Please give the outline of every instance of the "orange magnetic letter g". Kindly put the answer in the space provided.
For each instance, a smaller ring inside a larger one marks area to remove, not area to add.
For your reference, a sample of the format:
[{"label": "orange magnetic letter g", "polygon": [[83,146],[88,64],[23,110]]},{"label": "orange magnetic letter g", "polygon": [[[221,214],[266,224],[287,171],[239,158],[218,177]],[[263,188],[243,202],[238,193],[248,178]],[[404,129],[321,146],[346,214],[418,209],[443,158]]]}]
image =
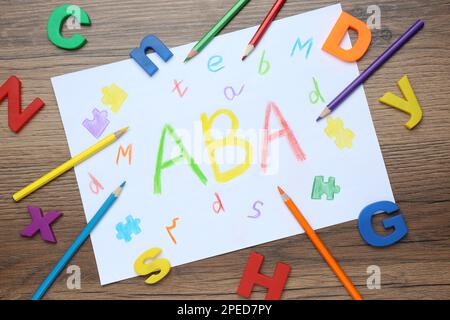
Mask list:
[{"label": "orange magnetic letter g", "polygon": [[[337,57],[338,58],[348,62],[354,62],[359,60],[367,51],[371,42],[371,31],[365,23],[349,14],[343,11],[328,37],[322,48],[325,51]],[[341,43],[346,33],[350,28],[357,32],[358,37],[353,47],[347,50],[341,47]]]}]

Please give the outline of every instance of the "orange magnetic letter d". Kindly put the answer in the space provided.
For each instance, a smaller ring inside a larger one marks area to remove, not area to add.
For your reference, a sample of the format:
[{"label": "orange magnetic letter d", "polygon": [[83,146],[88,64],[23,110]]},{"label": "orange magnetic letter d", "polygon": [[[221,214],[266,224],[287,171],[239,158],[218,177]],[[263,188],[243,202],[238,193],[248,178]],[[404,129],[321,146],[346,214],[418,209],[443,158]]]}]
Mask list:
[{"label": "orange magnetic letter d", "polygon": [[[371,42],[371,31],[365,23],[349,14],[343,11],[328,37],[322,48],[325,51],[344,61],[351,62],[358,61],[367,51]],[[346,50],[341,47],[341,43],[346,33],[350,28],[357,32],[358,37],[352,48]]]}]

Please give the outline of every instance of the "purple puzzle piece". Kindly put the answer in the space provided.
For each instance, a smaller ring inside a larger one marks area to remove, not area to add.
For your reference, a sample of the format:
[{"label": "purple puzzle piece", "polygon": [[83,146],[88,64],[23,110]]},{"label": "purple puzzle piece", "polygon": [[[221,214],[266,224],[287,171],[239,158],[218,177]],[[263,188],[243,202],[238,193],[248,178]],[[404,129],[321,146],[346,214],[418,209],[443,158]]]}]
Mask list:
[{"label": "purple puzzle piece", "polygon": [[28,206],[28,211],[33,221],[25,228],[19,234],[24,237],[32,237],[39,231],[43,240],[53,243],[56,243],[57,241],[53,232],[50,225],[58,218],[63,215],[61,212],[53,211],[48,212],[45,216],[43,216],[41,208],[38,207]]},{"label": "purple puzzle piece", "polygon": [[98,139],[102,134],[110,122],[108,119],[108,114],[106,110],[102,111],[97,110],[99,109],[94,108],[92,112],[93,116],[93,120],[85,119],[82,124],[94,137]]}]

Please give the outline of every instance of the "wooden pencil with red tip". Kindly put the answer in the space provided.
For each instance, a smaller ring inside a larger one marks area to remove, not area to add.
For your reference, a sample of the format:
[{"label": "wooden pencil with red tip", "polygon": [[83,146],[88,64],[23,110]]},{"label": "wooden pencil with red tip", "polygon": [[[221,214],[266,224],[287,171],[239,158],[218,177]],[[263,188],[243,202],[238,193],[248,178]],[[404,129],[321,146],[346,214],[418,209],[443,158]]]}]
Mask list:
[{"label": "wooden pencil with red tip", "polygon": [[254,49],[260,41],[263,36],[276,16],[283,6],[286,1],[287,0],[276,0],[272,7],[264,19],[256,32],[253,37],[250,41],[244,52],[244,54],[242,58],[242,61],[246,59],[247,57]]}]

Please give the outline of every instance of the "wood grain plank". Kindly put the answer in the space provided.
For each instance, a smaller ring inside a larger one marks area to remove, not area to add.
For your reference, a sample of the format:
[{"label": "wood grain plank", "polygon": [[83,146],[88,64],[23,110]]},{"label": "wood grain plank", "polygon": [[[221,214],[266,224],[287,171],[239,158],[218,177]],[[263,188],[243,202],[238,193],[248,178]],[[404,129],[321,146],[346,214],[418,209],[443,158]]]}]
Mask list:
[{"label": "wood grain plank", "polygon": [[[176,46],[197,40],[235,0],[141,0],[121,1],[99,0],[93,1],[81,0],[76,3],[89,12],[93,26],[81,29],[89,41],[82,49],[71,52],[60,50],[49,42],[46,35],[47,20],[51,10],[65,1],[3,1],[0,23],[0,82],[5,81],[12,73],[22,80],[22,101],[27,104],[38,95],[47,105],[17,136],[7,127],[7,110],[5,101],[0,106],[0,299],[28,299],[46,274],[85,224],[85,219],[74,173],[69,172],[20,203],[12,203],[11,194],[68,158],[69,151],[50,81],[50,77],[128,58],[131,49],[137,46],[144,34],[155,33],[169,46]],[[441,0],[422,1],[416,0],[379,0],[378,4],[382,11],[382,28],[392,31],[393,40],[418,18],[425,19],[426,27],[364,85],[368,101],[396,199],[405,215],[409,229],[407,237],[397,245],[383,249],[372,248],[362,242],[354,221],[320,230],[320,235],[366,299],[450,299],[450,218],[450,129],[449,95],[450,79],[450,2]],[[240,299],[235,292],[249,254],[254,249],[267,256],[262,272],[272,273],[275,262],[283,260],[293,267],[284,295],[284,299],[349,299],[348,295],[305,236],[300,235],[251,248],[173,268],[171,275],[155,286],[146,286],[140,277],[101,287],[90,240],[83,246],[71,263],[80,266],[82,274],[82,290],[69,290],[66,286],[67,275],[62,273],[45,298],[50,299]],[[424,111],[424,120],[415,130],[409,131],[402,126],[407,116],[377,101],[388,89],[397,92],[396,83],[404,74],[408,75]],[[28,223],[27,204],[64,211],[64,217],[53,226],[59,241],[57,245],[46,244],[38,238],[24,239],[19,236],[20,230]],[[222,32],[230,32],[258,24],[274,0],[252,1]],[[288,1],[277,18],[286,17],[332,4],[337,1]],[[368,290],[366,286],[368,265],[379,265],[382,272],[382,290]],[[363,69],[389,45],[382,39],[375,42],[358,66]],[[341,1],[346,11],[365,10],[372,1]],[[264,289],[258,288],[252,297],[264,298]]]}]

